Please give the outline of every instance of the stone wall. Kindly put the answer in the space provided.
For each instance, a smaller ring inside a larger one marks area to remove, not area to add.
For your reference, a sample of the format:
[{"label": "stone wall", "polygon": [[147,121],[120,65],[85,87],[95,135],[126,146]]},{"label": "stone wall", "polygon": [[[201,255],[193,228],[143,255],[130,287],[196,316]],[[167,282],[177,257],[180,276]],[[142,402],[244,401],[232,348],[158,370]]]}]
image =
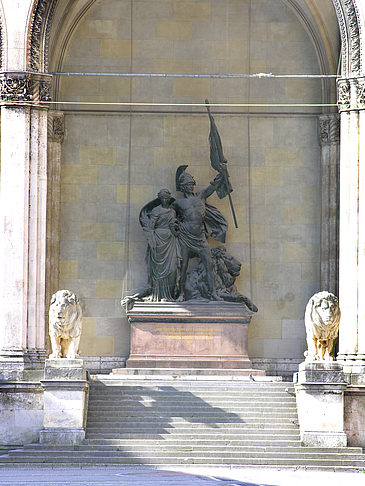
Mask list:
[{"label": "stone wall", "polygon": [[[143,205],[154,198],[160,188],[167,187],[174,193],[174,175],[178,165],[187,163],[200,188],[215,176],[209,165],[209,123],[204,107],[173,106],[178,103],[203,103],[206,97],[213,103],[321,103],[321,81],[290,79],[208,79],[174,78],[60,77],[56,98],[77,103],[60,105],[65,113],[65,138],[62,146],[60,264],[59,287],[75,291],[84,305],[84,328],[80,352],[85,356],[127,356],[129,348],[128,325],[119,306],[120,298],[142,286],[146,278],[144,266],[145,241],[138,222],[138,213]],[[229,164],[239,229],[234,228],[227,201],[212,196],[210,202],[222,210],[231,225],[226,239],[229,251],[244,263],[237,287],[260,308],[250,325],[249,352],[252,358],[300,358],[305,347],[303,316],[307,299],[320,288],[320,154],[317,123],[318,107],[230,107],[212,108]],[[121,72],[187,74],[268,72],[279,73],[319,73],[319,66],[311,40],[295,15],[282,0],[224,0],[134,1],[132,16],[128,0],[102,0],[89,10],[76,27],[66,50],[61,70],[77,72]],[[169,106],[97,105],[96,103],[130,102],[165,103]]]}]

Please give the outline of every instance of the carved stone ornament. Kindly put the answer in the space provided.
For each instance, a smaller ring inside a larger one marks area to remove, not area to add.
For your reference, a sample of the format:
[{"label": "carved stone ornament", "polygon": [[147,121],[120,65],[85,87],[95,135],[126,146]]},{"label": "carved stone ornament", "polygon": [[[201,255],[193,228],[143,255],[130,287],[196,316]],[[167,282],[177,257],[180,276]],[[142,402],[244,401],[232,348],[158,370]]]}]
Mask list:
[{"label": "carved stone ornament", "polygon": [[339,110],[345,110],[350,108],[351,87],[350,84],[349,80],[345,79],[346,80],[343,79],[338,81],[338,90],[337,92],[338,96],[338,100]]},{"label": "carved stone ornament", "polygon": [[34,8],[32,15],[33,17],[31,25],[30,42],[30,69],[33,71],[38,71],[40,68],[40,55],[41,39],[42,27],[45,16],[45,14],[49,0],[39,0]]},{"label": "carved stone ornament", "polygon": [[339,143],[340,137],[340,122],[338,113],[331,115],[323,115],[319,117],[319,129],[320,141],[321,145],[331,144],[335,143]]},{"label": "carved stone ornament", "polygon": [[28,40],[29,66],[29,70],[36,72],[41,70],[43,71],[47,71],[48,65],[48,54],[49,32],[51,23],[58,0],[38,0],[33,7],[30,33]]},{"label": "carved stone ornament", "polygon": [[0,91],[1,101],[31,101],[33,98],[33,83],[31,78],[26,74],[5,74],[5,76],[0,79]]},{"label": "carved stone ornament", "polygon": [[357,91],[357,105],[358,103],[360,109],[365,109],[365,78],[358,78],[357,81],[356,89]]},{"label": "carved stone ornament", "polygon": [[45,101],[51,101],[51,93],[52,83],[49,81],[40,81],[39,84],[39,100],[44,102]]},{"label": "carved stone ornament", "polygon": [[50,111],[48,115],[48,137],[50,141],[55,142],[62,143],[64,138],[64,133],[65,129],[64,122],[64,116],[62,112],[54,112]]},{"label": "carved stone ornament", "polygon": [[354,4],[353,0],[344,0],[344,4],[346,11],[346,15],[348,23],[349,35],[350,61],[351,75],[359,74],[361,69],[360,36],[359,28],[358,23],[358,18],[355,4]]},{"label": "carved stone ornament", "polygon": [[305,317],[305,325],[306,329],[308,350],[304,353],[307,361],[329,361],[333,360],[334,345],[338,335],[340,319],[340,312],[338,298],[333,294],[326,291],[322,291],[313,295],[306,306]]},{"label": "carved stone ornament", "polygon": [[4,57],[3,50],[4,46],[3,37],[4,36],[3,29],[4,22],[2,17],[1,10],[0,12],[0,67],[1,71],[3,67],[3,63]]},{"label": "carved stone ornament", "polygon": [[358,20],[360,17],[357,2],[360,0],[332,0],[338,21],[341,38],[342,50],[342,61],[343,73],[349,76],[359,74],[361,71],[361,43],[360,41],[362,33],[359,27],[361,24]]},{"label": "carved stone ornament", "polygon": [[0,98],[2,102],[40,102],[51,101],[51,89],[52,85],[51,81],[52,77],[51,75],[42,75],[27,73],[18,73],[8,72],[2,74],[0,78]]},{"label": "carved stone ornament", "polygon": [[49,314],[49,333],[51,341],[52,350],[51,359],[63,358],[76,359],[78,356],[80,339],[82,328],[82,311],[78,297],[72,292],[68,290],[59,290],[52,296]]}]

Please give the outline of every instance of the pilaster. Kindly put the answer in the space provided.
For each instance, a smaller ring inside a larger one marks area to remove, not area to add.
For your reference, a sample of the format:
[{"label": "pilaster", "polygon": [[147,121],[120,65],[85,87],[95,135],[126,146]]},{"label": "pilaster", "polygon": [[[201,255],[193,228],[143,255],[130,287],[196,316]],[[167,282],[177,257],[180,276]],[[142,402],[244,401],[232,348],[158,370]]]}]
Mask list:
[{"label": "pilaster", "polygon": [[340,79],[338,83],[338,101],[341,120],[340,188],[340,238],[339,261],[339,295],[341,311],[341,319],[339,335],[339,354],[338,359],[345,362],[346,370],[354,365],[356,369],[361,370],[365,363],[365,302],[363,297],[365,289],[365,117],[365,77]]},{"label": "pilaster", "polygon": [[338,296],[338,251],[339,195],[339,181],[340,129],[339,116],[336,112],[335,114],[328,114],[319,116],[319,136],[321,148],[321,163],[322,197],[321,234],[321,289],[331,292]]},{"label": "pilaster", "polygon": [[50,100],[51,76],[18,72],[2,72],[0,76],[1,126],[1,200],[0,259],[2,263],[2,272],[0,278],[0,357],[5,366],[7,376],[0,374],[2,378],[19,377],[24,369],[40,367],[45,356],[45,288],[46,228],[47,165],[47,109],[41,102]]},{"label": "pilaster", "polygon": [[47,163],[48,177],[47,200],[47,232],[46,277],[46,312],[48,309],[51,295],[59,289],[59,229],[61,186],[60,182],[61,176],[61,147],[64,137],[64,116],[63,112],[50,110],[48,113],[48,134]]}]

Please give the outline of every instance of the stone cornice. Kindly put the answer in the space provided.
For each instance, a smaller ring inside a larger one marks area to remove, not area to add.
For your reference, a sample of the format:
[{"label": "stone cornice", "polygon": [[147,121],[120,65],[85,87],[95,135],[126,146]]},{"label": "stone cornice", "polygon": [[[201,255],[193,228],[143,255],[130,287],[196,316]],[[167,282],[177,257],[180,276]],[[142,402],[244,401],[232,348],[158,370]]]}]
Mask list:
[{"label": "stone cornice", "polygon": [[7,102],[20,104],[25,103],[40,102],[38,103],[51,101],[52,76],[47,74],[38,74],[26,72],[0,72],[0,102],[5,105]]}]

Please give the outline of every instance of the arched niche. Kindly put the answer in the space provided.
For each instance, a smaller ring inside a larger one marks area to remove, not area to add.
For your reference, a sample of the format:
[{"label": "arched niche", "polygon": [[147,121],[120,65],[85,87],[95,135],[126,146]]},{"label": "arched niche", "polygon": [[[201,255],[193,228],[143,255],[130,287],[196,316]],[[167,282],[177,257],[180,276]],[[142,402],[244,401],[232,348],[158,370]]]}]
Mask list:
[{"label": "arched niche", "polygon": [[[213,102],[287,103],[307,105],[335,101],[334,83],[319,80],[261,79],[216,80],[60,77],[54,85],[54,100],[91,103],[95,105],[63,105],[66,131],[62,151],[60,230],[60,286],[72,287],[85,303],[88,324],[82,354],[124,356],[128,355],[128,328],[119,308],[119,298],[143,284],[145,240],[137,222],[138,210],[164,185],[173,190],[174,171],[179,164],[188,163],[199,184],[207,183],[214,174],[209,168],[207,116],[200,107],[102,106],[95,103],[110,102],[200,103],[206,96]],[[248,2],[202,1],[194,19],[191,10],[181,8],[187,2],[133,2],[133,23],[130,14],[131,2],[109,0],[87,1],[63,3],[55,9],[49,38],[50,70],[79,72],[200,73],[244,73],[255,72],[327,74],[337,67],[338,34],[331,2],[324,2],[315,10],[311,2],[297,1],[272,1]],[[304,342],[302,316],[306,301],[319,285],[320,208],[321,203],[320,150],[317,129],[317,117],[326,107],[245,107],[214,110],[235,185],[233,197],[239,216],[240,229],[235,234],[232,222],[228,238],[229,249],[244,263],[238,287],[253,299],[261,310],[250,327],[251,357],[300,359]],[[226,200],[214,202],[230,218]],[[133,29],[133,45],[129,40]]]}]

